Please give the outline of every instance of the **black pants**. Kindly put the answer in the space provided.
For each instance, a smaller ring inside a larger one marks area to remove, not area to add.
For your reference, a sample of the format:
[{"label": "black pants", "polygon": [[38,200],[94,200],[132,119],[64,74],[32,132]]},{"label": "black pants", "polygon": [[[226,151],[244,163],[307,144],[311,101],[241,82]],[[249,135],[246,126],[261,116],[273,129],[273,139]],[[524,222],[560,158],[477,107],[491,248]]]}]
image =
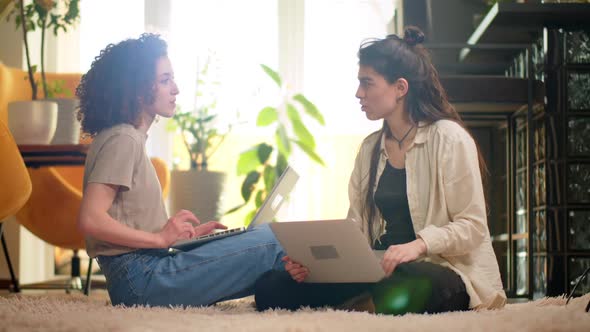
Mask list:
[{"label": "black pants", "polygon": [[420,313],[436,313],[468,310],[469,298],[462,280],[454,271],[436,264],[425,262],[413,262],[399,265],[391,276],[377,283],[296,283],[286,271],[270,271],[262,275],[257,281],[255,287],[255,297],[257,310],[261,311],[271,308],[276,308],[296,310],[303,306],[314,308],[327,306],[332,307],[340,305],[348,300],[366,293],[371,295],[377,313],[391,314]]}]

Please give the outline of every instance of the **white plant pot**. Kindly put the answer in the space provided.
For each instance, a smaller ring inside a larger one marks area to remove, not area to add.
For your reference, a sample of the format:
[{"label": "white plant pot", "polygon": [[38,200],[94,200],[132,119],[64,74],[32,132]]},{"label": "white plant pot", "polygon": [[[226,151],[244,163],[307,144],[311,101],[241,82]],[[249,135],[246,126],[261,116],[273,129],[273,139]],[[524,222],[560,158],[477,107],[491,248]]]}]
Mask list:
[{"label": "white plant pot", "polygon": [[177,170],[173,170],[171,174],[169,215],[172,216],[182,209],[188,210],[194,213],[199,220],[203,223],[210,221],[218,221],[221,215],[220,206],[221,196],[226,176],[224,172],[219,172],[191,170],[183,171]]},{"label": "white plant pot", "polygon": [[51,142],[52,145],[61,144],[78,144],[80,140],[80,122],[77,120],[76,115],[79,104],[79,100],[77,99],[53,98],[55,99],[44,99],[46,100],[55,102],[58,104],[57,123],[55,134]]},{"label": "white plant pot", "polygon": [[33,101],[19,101],[8,103],[8,125],[17,144],[49,144],[54,136],[56,130],[58,107],[57,103],[43,100],[37,100]]}]

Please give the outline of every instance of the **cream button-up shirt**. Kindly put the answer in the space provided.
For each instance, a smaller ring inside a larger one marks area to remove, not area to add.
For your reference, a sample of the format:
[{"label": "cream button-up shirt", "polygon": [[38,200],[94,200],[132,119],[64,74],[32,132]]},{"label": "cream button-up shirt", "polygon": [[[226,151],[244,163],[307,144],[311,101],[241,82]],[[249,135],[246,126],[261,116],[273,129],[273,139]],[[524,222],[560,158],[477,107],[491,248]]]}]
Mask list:
[{"label": "cream button-up shirt", "polygon": [[[427,248],[427,255],[424,260],[445,266],[453,270],[462,278],[470,298],[470,308],[500,308],[505,304],[506,300],[496,258],[492,246],[487,222],[486,207],[478,161],[477,147],[469,133],[458,124],[448,120],[440,120],[430,125],[419,124],[414,141],[407,150],[405,163],[407,182],[407,194],[411,217],[416,235],[424,240]],[[365,219],[362,207],[367,191],[372,148],[379,142],[380,148],[375,186],[371,189],[374,194],[388,159],[384,143],[385,138],[379,131],[368,136],[363,142],[355,160],[355,164],[349,183],[349,197],[350,203],[348,218],[358,222],[363,232],[368,235],[368,224]],[[376,215],[373,222],[373,233],[377,238],[385,232],[384,222],[376,208]]]}]

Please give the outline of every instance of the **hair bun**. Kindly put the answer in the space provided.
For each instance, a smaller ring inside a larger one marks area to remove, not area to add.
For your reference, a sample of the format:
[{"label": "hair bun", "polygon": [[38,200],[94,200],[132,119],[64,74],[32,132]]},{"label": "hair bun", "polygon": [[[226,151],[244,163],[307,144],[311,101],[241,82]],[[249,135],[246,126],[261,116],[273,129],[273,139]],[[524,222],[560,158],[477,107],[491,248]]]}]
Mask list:
[{"label": "hair bun", "polygon": [[423,43],[425,38],[424,33],[417,27],[413,26],[409,26],[405,28],[404,32],[404,36],[403,40],[408,44],[411,46],[414,46],[418,44]]}]

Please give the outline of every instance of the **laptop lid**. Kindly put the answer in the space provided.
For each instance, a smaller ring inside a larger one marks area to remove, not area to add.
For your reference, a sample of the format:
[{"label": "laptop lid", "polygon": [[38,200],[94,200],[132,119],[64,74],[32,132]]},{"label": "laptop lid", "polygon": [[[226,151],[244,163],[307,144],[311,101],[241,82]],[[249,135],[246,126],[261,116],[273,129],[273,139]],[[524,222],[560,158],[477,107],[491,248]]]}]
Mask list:
[{"label": "laptop lid", "polygon": [[262,204],[247,228],[249,230],[257,225],[265,223],[270,223],[275,216],[279,209],[290,193],[299,179],[299,175],[297,173],[291,166],[287,166]]},{"label": "laptop lid", "polygon": [[306,221],[273,223],[269,225],[282,246],[289,257],[309,268],[310,273],[304,282],[329,283],[377,282],[386,276],[380,264],[380,260],[375,254],[358,226],[350,220],[321,220],[317,221]]},{"label": "laptop lid", "polygon": [[270,223],[278,211],[282,204],[294,187],[299,178],[299,176],[289,165],[276,182],[275,185],[259,209],[247,228],[243,227],[235,228],[217,232],[190,239],[180,240],[174,243],[170,248],[182,250],[189,250],[199,245],[226,237],[240,234],[248,230],[259,224]]}]

